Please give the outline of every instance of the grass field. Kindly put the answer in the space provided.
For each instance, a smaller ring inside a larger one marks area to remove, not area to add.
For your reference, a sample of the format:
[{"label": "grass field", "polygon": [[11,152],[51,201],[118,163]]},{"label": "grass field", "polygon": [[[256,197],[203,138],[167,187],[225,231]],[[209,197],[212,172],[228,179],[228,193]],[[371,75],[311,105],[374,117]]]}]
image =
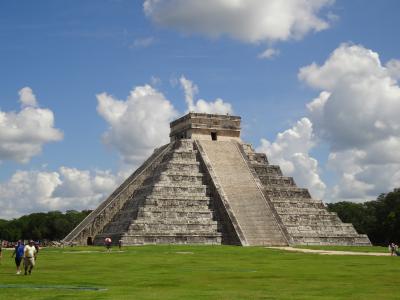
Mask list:
[{"label": "grass field", "polygon": [[111,253],[105,253],[102,247],[79,247],[59,249],[42,249],[38,258],[37,266],[31,276],[15,275],[14,262],[10,257],[12,251],[4,251],[2,265],[0,265],[0,299],[234,299],[400,299],[400,257],[334,256],[286,252],[258,247],[208,246],[144,246],[123,248],[124,252],[118,252],[115,247]]}]

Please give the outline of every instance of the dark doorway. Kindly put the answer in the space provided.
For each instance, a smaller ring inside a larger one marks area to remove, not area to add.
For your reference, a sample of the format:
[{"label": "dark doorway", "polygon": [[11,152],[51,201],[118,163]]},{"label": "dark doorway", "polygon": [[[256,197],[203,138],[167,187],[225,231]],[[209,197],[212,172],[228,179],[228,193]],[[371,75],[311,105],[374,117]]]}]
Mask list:
[{"label": "dark doorway", "polygon": [[211,137],[213,141],[216,141],[217,139],[217,133],[215,132],[211,132]]},{"label": "dark doorway", "polygon": [[87,239],[87,245],[89,246],[93,245],[93,242],[92,237],[89,236]]}]

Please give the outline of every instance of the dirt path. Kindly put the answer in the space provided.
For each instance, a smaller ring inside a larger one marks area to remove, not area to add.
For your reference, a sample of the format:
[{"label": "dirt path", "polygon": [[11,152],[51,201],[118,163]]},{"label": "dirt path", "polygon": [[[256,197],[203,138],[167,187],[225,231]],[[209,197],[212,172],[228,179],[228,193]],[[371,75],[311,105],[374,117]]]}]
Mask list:
[{"label": "dirt path", "polygon": [[344,251],[322,250],[298,248],[288,247],[265,247],[271,249],[276,249],[295,252],[310,253],[325,255],[353,255],[374,256],[390,256],[390,254],[389,253],[369,252],[364,252]]}]

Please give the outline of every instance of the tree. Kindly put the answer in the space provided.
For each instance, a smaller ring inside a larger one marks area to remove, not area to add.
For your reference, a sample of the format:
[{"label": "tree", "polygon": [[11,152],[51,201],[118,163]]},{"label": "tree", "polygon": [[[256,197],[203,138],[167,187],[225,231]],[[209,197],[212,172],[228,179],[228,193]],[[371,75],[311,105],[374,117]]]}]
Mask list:
[{"label": "tree", "polygon": [[382,194],[375,200],[362,203],[342,202],[328,204],[328,209],[331,211],[336,212],[342,221],[348,223],[352,223],[357,231],[360,233],[366,233],[373,244],[380,245],[387,245],[391,242],[400,243],[400,189],[395,189],[394,191],[386,194]]},{"label": "tree", "polygon": [[59,240],[63,238],[78,224],[92,211],[88,210],[85,210],[81,212],[71,210],[64,213],[57,211],[53,211],[46,213],[35,213],[23,216],[17,219],[9,220],[0,220],[0,240],[15,241],[19,239],[29,239],[40,240],[44,239],[53,240]]}]

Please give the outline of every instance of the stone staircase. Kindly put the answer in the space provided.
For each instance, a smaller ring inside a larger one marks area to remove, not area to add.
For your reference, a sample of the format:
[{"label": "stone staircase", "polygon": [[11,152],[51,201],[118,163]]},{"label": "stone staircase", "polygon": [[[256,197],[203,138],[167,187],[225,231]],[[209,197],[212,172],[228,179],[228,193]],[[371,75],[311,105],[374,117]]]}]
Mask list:
[{"label": "stone staircase", "polygon": [[151,175],[146,178],[140,188],[136,190],[120,211],[95,239],[95,244],[102,244],[105,237],[111,237],[115,243],[121,238],[124,245],[157,244],[221,244],[221,235],[218,231],[217,223],[213,218],[213,212],[210,206],[211,199],[208,195],[207,186],[203,184],[203,175],[200,171],[199,164],[196,157],[197,153],[193,148],[193,140],[182,140],[174,142],[172,148],[164,157],[161,162]]},{"label": "stone staircase", "polygon": [[82,245],[91,244],[94,236],[101,232],[104,228],[115,216],[121,209],[137,188],[138,189],[144,181],[153,171],[158,165],[163,158],[166,152],[168,152],[172,144],[168,144],[154,150],[153,154],[130,176],[104,201],[94,210],[79,224],[63,239],[63,243],[74,243]]},{"label": "stone staircase", "polygon": [[227,201],[230,209],[234,215],[235,221],[243,234],[244,240],[241,244],[252,245],[287,245],[288,243],[271,209],[246,162],[239,149],[236,141],[209,141],[201,140],[197,141],[207,157],[206,160],[211,164],[210,168],[213,173],[215,180],[215,184],[220,186],[224,197]]},{"label": "stone staircase", "polygon": [[370,245],[370,241],[366,235],[358,234],[352,224],[348,224],[342,223],[336,213],[328,212],[322,201],[313,199],[307,189],[297,187],[292,177],[283,176],[279,166],[270,165],[264,153],[255,153],[250,144],[241,144],[242,152],[246,155],[248,164],[254,170],[263,186],[263,193],[265,197],[269,199],[278,215],[279,220],[285,227],[291,238],[291,243],[295,244],[312,245]]}]

